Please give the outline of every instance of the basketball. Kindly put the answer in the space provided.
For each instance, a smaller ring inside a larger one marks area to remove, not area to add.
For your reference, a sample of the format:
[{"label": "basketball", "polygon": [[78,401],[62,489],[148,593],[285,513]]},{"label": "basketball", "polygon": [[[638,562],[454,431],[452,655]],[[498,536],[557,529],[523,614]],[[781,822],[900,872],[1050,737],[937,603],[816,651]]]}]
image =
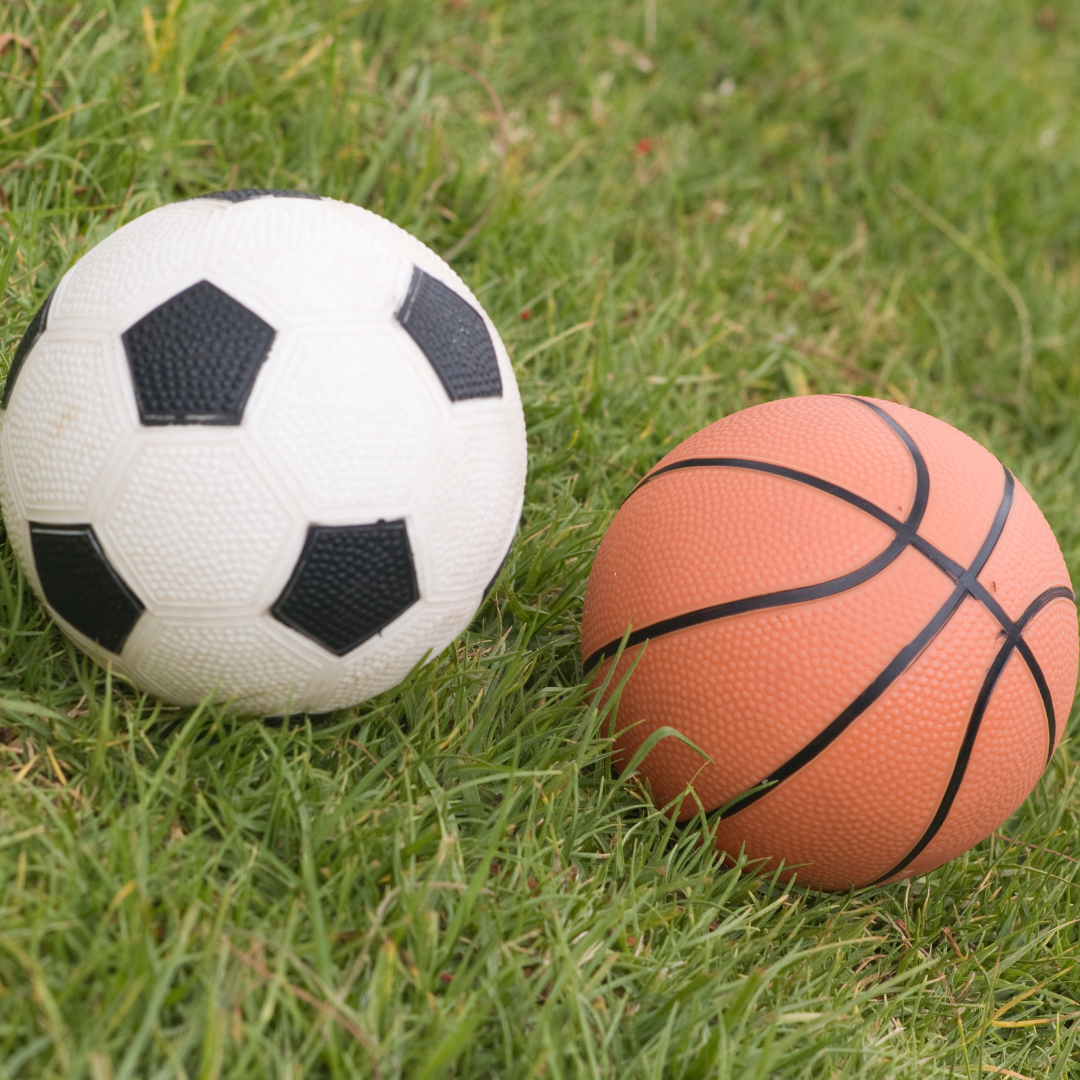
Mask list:
[{"label": "basketball", "polygon": [[581,653],[588,676],[609,695],[624,681],[615,716],[615,766],[625,769],[653,733],[660,733],[638,768],[659,806],[683,819],[723,808],[716,821],[715,846],[730,860],[739,855],[810,887],[841,890],[920,876],[960,854],[998,828],[1030,793],[1052,756],[1069,716],[1078,672],[1077,613],[1065,563],[1050,527],[1027,491],[988,450],[944,422],[893,402],[824,394],[768,402],[726,417],[690,437],[658,463],[627,497],[599,546],[584,600]]}]

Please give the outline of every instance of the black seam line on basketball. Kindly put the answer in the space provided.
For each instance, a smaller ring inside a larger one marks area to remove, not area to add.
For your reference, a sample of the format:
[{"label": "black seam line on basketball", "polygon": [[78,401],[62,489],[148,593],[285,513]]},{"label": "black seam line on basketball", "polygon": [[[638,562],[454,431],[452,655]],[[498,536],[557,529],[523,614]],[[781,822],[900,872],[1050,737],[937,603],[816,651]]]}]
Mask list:
[{"label": "black seam line on basketball", "polygon": [[[1001,624],[1003,629],[1011,629],[1012,621],[998,602],[981,582],[976,581],[968,588],[972,595],[986,606],[988,610]],[[1076,600],[1075,594],[1071,588],[1066,586],[1057,586],[1063,590],[1061,598],[1066,598],[1075,604]]]},{"label": "black seam line on basketball", "polygon": [[[754,793],[729,805],[724,818],[733,816],[773,790],[777,784],[808,764],[846,730],[855,719],[874,703],[907,668],[943,627],[965,597],[971,594],[976,575],[985,564],[1000,537],[1012,506],[1015,485],[1011,473],[1005,468],[1003,493],[993,520],[986,536],[970,567],[955,577],[956,587],[946,603],[912,641],[904,647],[866,689],[837,717],[813,739],[756,786]],[[1016,624],[1010,622],[1006,633],[1011,634]]]},{"label": "black seam line on basketball", "polygon": [[752,793],[730,804],[722,816],[725,820],[742,811],[773,790],[775,786],[808,764],[833,742],[895,682],[941,630],[966,596],[966,589],[958,586],[926,626],[893,659],[879,674],[844,710],[810,741],[757,785]]},{"label": "black seam line on basketball", "polygon": [[[913,513],[903,522],[869,501],[846,489],[815,476],[787,467],[751,459],[731,458],[692,458],[673,463],[645,478],[634,490],[633,494],[647,482],[669,472],[687,468],[739,468],[776,475],[811,487],[833,496],[866,513],[887,526],[956,581],[966,572],[964,567],[916,532],[917,525],[911,522],[917,509],[920,524],[925,504],[913,507]],[[1013,478],[1006,468],[1006,483],[1010,490],[1009,498],[1011,505]],[[916,491],[917,501],[924,488],[920,484]]]},{"label": "black seam line on basketball", "polygon": [[[794,481],[816,489],[839,499],[877,519],[899,534],[910,532],[914,539],[914,530],[910,523],[917,509],[920,521],[923,507],[914,506],[906,521],[902,521],[863,497],[849,490],[824,479],[789,467],[752,459],[732,457],[690,458],[675,462],[648,475],[633,490],[628,498],[640,491],[643,486],[659,477],[674,471],[691,468],[735,468],[766,473]],[[917,495],[922,492],[917,487]]]},{"label": "black seam line on basketball", "polygon": [[[916,481],[915,495],[908,516],[903,522],[857,494],[814,475],[771,463],[741,458],[694,458],[676,462],[644,478],[630,495],[657,476],[679,469],[694,467],[718,467],[741,468],[779,476],[820,490],[852,505],[885,524],[897,534],[884,551],[864,566],[838,578],[808,586],[761,595],[689,612],[652,624],[630,634],[625,648],[631,648],[650,638],[730,616],[787,604],[822,599],[858,586],[882,570],[898,557],[906,546],[915,544],[919,539],[917,531],[925,512],[929,496],[929,471],[920,450],[908,433],[884,411],[863,399],[852,398],[881,416],[900,438],[912,459]],[[613,655],[622,643],[622,636],[594,651],[584,662],[584,670],[588,671],[607,656]],[[957,578],[963,571],[959,564],[954,564]]]},{"label": "black seam line on basketball", "polygon": [[[960,567],[919,536],[913,545],[956,580],[965,584],[970,595],[981,603],[995,619],[1006,633],[1010,633],[1015,625],[1013,621],[987,588],[975,577],[985,564],[985,557],[977,569],[972,568],[965,572],[957,573]],[[1016,646],[1036,684],[1043,702],[1049,733],[1047,764],[1050,759],[1056,737],[1056,720],[1052,698],[1046,678],[1033,651],[1021,636]],[[1054,597],[1066,599],[1075,604],[1076,599],[1071,587],[1060,586]],[[1006,469],[1006,481],[1010,502],[1013,494],[1014,480],[1011,473]],[[1002,503],[994,522],[1004,526],[1003,509],[1007,518],[1008,511]]]},{"label": "black seam line on basketball", "polygon": [[[929,493],[929,470],[921,451],[913,438],[894,417],[874,402],[854,395],[840,395],[860,404],[871,411],[890,428],[905,446],[916,470],[916,488],[915,503],[922,499],[922,508],[924,512]],[[921,521],[922,513],[918,516]]]},{"label": "black seam line on basketball", "polygon": [[1021,634],[1024,627],[1037,613],[1053,600],[1071,595],[1071,591],[1060,586],[1047,589],[1029,605],[1013,625],[987,672],[969,719],[948,784],[932,820],[920,839],[904,858],[869,885],[877,885],[903,871],[930,843],[940,830],[950,812],[964,777],[984,715],[997,682],[1007,662],[1022,639]]},{"label": "black seam line on basketball", "polygon": [[[845,500],[878,518],[893,528],[897,528],[898,520],[867,500],[844,488],[807,473],[753,459],[731,458],[694,458],[675,462],[645,476],[628,495],[627,499],[655,478],[668,472],[682,468],[736,463],[740,467],[752,468],[775,473],[817,487]],[[909,524],[915,518],[922,519],[929,493],[929,471],[922,453],[909,433],[889,414],[873,402],[853,395],[835,395],[860,404],[872,411],[889,427],[905,446],[916,472],[916,490],[912,508],[907,520]]]},{"label": "black seam line on basketball", "polygon": [[[942,553],[920,537],[913,545],[956,580],[963,583],[971,596],[983,605],[1007,634],[1012,632],[1015,623],[986,587],[976,577],[983,567],[989,555],[988,545],[990,537],[980,553],[972,567],[967,571],[956,573],[960,567]],[[1047,764],[1052,755],[1056,734],[1056,720],[1052,697],[1046,678],[1033,651],[1021,636],[1016,647],[1036,684],[1043,702],[1049,733]],[[1014,479],[1009,470],[1005,469],[1007,506],[1004,497],[995,517],[994,527],[999,535],[1004,526],[1014,494]],[[1064,598],[1075,604],[1075,595],[1069,587],[1059,586],[1054,598]]]},{"label": "black seam line on basketball", "polygon": [[[880,554],[861,567],[843,576],[817,584],[748,597],[696,610],[656,622],[630,634],[626,642],[626,650],[634,647],[653,637],[658,637],[680,630],[740,614],[826,598],[854,588],[878,574],[897,558],[908,545],[906,540],[896,536]],[[584,670],[589,671],[606,657],[614,654],[622,642],[620,637],[595,651],[585,661]]]},{"label": "black seam line on basketball", "polygon": [[[905,546],[912,546],[987,607],[1007,632],[1013,623],[977,578],[1001,535],[1013,503],[1015,482],[1010,470],[1003,467],[1004,492],[989,531],[972,564],[966,569],[916,533],[927,502],[921,495],[928,486],[918,475],[915,501],[907,520],[903,522],[851,492],[815,477],[788,468],[746,459],[687,459],[667,467],[663,471],[700,465],[754,469],[805,483],[864,510],[894,530],[897,538],[872,562],[848,575],[812,586],[762,595],[696,610],[662,620],[631,633],[626,645],[628,649],[648,639],[718,619],[788,603],[796,603],[825,598],[859,585],[899,556]],[[620,638],[607,643],[588,657],[583,666],[586,671],[616,651],[622,642]],[[863,577],[864,572],[880,561],[873,572]]]},{"label": "black seam line on basketball", "polygon": [[1015,480],[1010,471],[1002,465],[1004,480],[1003,494],[986,538],[971,565],[967,568],[947,555],[925,538],[917,533],[911,536],[908,543],[954,581],[964,583],[970,594],[982,602],[1006,631],[1013,624],[1009,616],[977,578],[999,539],[1011,509],[1015,493]]},{"label": "black seam line on basketball", "polygon": [[[1031,648],[1021,635],[1015,648],[1025,662],[1041,696],[1047,721],[1047,730],[1048,734],[1047,751],[1044,767],[1048,765],[1053,753],[1056,740],[1056,716],[1051,692],[1044,674]],[[1068,589],[1068,598],[1075,604],[1075,600]]]}]

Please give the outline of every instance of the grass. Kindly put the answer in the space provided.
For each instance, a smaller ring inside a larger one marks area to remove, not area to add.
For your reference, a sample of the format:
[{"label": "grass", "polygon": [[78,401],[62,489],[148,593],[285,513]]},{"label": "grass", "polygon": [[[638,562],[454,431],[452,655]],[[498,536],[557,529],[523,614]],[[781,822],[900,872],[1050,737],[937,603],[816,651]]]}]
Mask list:
[{"label": "grass", "polygon": [[283,725],[159,705],[89,664],[47,623],[4,546],[0,562],[0,1078],[434,1077],[1080,1077],[1080,877],[1075,726],[1033,795],[998,835],[924,879],[849,896],[824,895],[718,866],[700,840],[702,822],[674,828],[627,778],[612,778],[602,721],[581,686],[577,618],[592,551],[614,507],[658,456],[705,423],[764,398],[845,390],[894,398],[948,419],[995,451],[1040,501],[1075,572],[1080,562],[1080,215],[1080,19],[1069,5],[981,0],[952,4],[839,0],[466,0],[66,2],[16,0],[0,7],[0,354],[8,361],[34,307],[86,248],[148,208],[221,186],[299,187],[369,204],[453,259],[500,327],[515,359],[530,432],[530,470],[522,532],[496,592],[458,643],[390,694],[321,723]]}]

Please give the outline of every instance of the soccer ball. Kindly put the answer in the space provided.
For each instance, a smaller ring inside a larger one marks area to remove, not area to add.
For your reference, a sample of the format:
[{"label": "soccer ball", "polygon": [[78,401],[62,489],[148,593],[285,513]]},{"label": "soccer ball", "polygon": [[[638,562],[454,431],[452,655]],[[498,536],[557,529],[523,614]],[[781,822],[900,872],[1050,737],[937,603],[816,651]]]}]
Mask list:
[{"label": "soccer ball", "polygon": [[61,627],[85,652],[168,702],[190,705],[211,695],[237,712],[329,711],[359,702],[400,682],[419,662],[443,649],[471,620],[501,569],[521,514],[526,463],[524,420],[513,370],[495,328],[465,284],[440,257],[393,224],[357,206],[296,192],[249,190],[216,193],[151,211],[104,240],[67,273],[34,317],[13,358],[0,406],[0,500],[9,537],[32,586]]}]

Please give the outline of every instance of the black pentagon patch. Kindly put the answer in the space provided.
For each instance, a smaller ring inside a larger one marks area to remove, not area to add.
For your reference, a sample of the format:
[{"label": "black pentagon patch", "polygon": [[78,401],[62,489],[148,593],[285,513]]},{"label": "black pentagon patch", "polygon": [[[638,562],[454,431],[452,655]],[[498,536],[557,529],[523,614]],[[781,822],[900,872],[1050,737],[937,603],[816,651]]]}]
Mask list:
[{"label": "black pentagon patch", "polygon": [[319,195],[293,190],[248,188],[236,190],[212,192],[193,197],[192,201],[196,199],[215,199],[235,203],[242,202],[267,196],[289,198],[320,199]]},{"label": "black pentagon patch", "polygon": [[47,326],[48,312],[56,289],[54,289],[32,318],[13,356],[0,401],[0,408],[6,409],[18,374],[31,350],[40,338]]},{"label": "black pentagon patch", "polygon": [[274,617],[341,657],[378,633],[420,598],[405,521],[398,520],[362,525],[338,526],[310,525],[305,544],[292,577],[270,611]]},{"label": "black pentagon patch", "polygon": [[205,279],[181,292],[143,317],[122,335],[143,425],[201,424],[238,425],[258,372],[274,341],[275,330],[247,308]]},{"label": "black pentagon patch", "polygon": [[452,401],[502,396],[502,384],[494,346],[482,317],[473,307],[447,286],[418,268],[414,268],[408,294],[396,317],[427,357]]},{"label": "black pentagon patch", "polygon": [[111,652],[118,653],[145,607],[118,575],[106,558],[92,527],[88,525],[52,525],[30,522],[33,557],[46,599],[53,609],[79,631]]}]

